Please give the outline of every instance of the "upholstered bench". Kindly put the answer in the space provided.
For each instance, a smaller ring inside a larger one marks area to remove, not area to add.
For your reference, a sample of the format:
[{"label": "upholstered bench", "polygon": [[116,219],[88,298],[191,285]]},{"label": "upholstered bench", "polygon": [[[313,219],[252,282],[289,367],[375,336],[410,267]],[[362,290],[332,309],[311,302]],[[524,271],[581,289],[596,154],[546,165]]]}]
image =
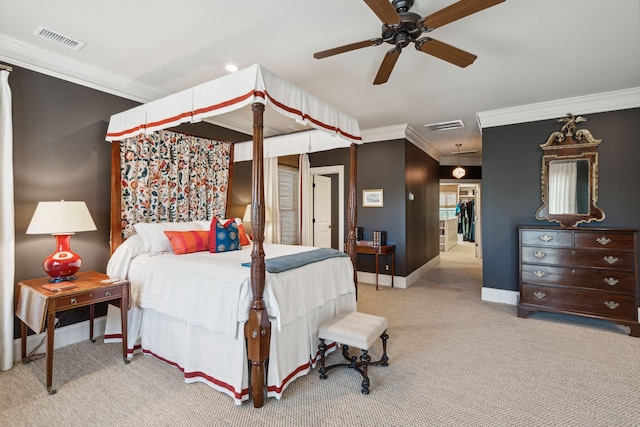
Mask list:
[{"label": "upholstered bench", "polygon": [[[320,354],[320,379],[326,379],[328,370],[341,366],[351,368],[359,372],[363,378],[361,392],[365,394],[369,394],[370,381],[368,375],[368,367],[374,365],[388,366],[388,357],[386,353],[386,345],[388,337],[386,330],[388,325],[387,318],[359,312],[345,312],[330,320],[319,328],[319,335],[320,343],[318,347]],[[339,363],[325,367],[325,354],[327,347],[326,340],[342,344],[342,351],[344,358],[350,363]],[[380,360],[372,362],[368,352],[371,346],[379,336],[382,341],[383,353]],[[360,361],[357,361],[357,357],[348,355],[350,345],[361,349]]]}]

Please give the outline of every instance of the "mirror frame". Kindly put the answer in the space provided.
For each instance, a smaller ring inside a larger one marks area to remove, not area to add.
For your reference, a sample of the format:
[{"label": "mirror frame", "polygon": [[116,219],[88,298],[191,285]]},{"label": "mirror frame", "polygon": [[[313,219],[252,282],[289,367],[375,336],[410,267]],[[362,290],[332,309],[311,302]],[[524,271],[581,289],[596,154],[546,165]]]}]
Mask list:
[{"label": "mirror frame", "polygon": [[[576,123],[587,120],[580,117],[569,116],[569,117],[557,120],[566,122],[560,131],[552,133],[544,144],[539,145],[543,149],[541,176],[541,197],[543,205],[537,210],[535,215],[536,219],[559,223],[562,227],[575,227],[579,224],[594,221],[604,221],[605,213],[597,206],[598,194],[598,157],[597,148],[602,139],[595,139],[589,131],[585,129],[576,130]],[[585,214],[549,214],[549,163],[558,160],[587,160],[589,165],[589,211]]]}]

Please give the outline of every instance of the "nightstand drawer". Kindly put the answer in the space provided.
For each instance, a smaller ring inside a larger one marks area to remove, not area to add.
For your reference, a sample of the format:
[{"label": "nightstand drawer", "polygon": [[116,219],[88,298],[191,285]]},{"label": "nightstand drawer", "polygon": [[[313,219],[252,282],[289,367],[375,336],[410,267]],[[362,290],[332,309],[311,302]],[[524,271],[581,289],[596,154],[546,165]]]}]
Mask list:
[{"label": "nightstand drawer", "polygon": [[108,288],[95,290],[89,293],[65,295],[57,298],[55,298],[56,302],[56,310],[63,310],[101,302],[111,300],[122,297],[122,286]]}]

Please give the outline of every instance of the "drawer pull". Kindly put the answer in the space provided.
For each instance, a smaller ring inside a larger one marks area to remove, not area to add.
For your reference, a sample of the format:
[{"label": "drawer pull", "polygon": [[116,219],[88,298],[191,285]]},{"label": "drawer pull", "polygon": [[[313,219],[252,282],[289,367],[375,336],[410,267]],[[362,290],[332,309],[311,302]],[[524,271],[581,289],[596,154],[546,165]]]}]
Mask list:
[{"label": "drawer pull", "polygon": [[619,259],[617,257],[611,256],[606,256],[608,257],[603,257],[603,260],[609,264],[611,265],[616,263]]},{"label": "drawer pull", "polygon": [[538,270],[534,272],[534,275],[539,278],[541,278],[545,276],[546,276],[546,272]]},{"label": "drawer pull", "polygon": [[532,254],[536,257],[536,258],[541,259],[545,257],[546,255],[545,253],[540,251],[537,251]]},{"label": "drawer pull", "polygon": [[540,240],[541,240],[546,243],[547,242],[551,241],[553,238],[553,237],[546,234],[539,236]]},{"label": "drawer pull", "polygon": [[609,308],[613,310],[619,307],[619,304],[613,301],[605,301],[604,304]]},{"label": "drawer pull", "polygon": [[112,293],[111,295],[111,292],[107,291],[106,293],[105,291],[105,296],[107,297],[111,297]]},{"label": "drawer pull", "polygon": [[77,303],[77,299],[75,298],[71,298],[70,300],[70,304],[72,305],[76,305]]},{"label": "drawer pull", "polygon": [[605,236],[603,236],[596,239],[596,241],[602,245],[605,246],[611,242],[611,239],[610,239]]},{"label": "drawer pull", "polygon": [[543,292],[537,291],[538,292],[534,292],[533,295],[540,300],[544,298],[547,295]]},{"label": "drawer pull", "polygon": [[606,277],[608,278],[604,278],[603,280],[606,284],[610,286],[614,286],[618,284],[619,282],[619,280],[615,278],[611,277]]}]

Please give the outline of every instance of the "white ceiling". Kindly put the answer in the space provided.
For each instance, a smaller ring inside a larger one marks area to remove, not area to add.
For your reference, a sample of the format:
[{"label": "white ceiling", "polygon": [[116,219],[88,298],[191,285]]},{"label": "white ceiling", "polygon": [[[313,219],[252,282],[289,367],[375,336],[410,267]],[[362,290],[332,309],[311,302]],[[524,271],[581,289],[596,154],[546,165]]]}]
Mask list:
[{"label": "white ceiling", "polygon": [[[479,56],[468,68],[460,68],[414,49],[412,44],[404,49],[386,85],[371,85],[389,45],[369,47],[319,60],[312,57],[315,52],[380,36],[381,22],[362,0],[324,0],[320,1],[266,0],[225,1],[203,0],[117,0],[103,1],[69,0],[48,1],[0,0],[0,60],[65,78],[140,101],[153,100],[226,74],[225,64],[233,63],[242,68],[257,63],[358,119],[362,130],[407,124],[444,156],[449,156],[461,142],[461,150],[481,150],[481,137],[475,113],[561,99],[640,87],[640,0],[510,0],[432,31],[429,36]],[[33,35],[39,25],[86,43],[78,52]],[[425,16],[451,4],[454,0],[416,0],[412,12]],[[466,128],[441,132],[428,131],[424,124],[462,119]]]}]

